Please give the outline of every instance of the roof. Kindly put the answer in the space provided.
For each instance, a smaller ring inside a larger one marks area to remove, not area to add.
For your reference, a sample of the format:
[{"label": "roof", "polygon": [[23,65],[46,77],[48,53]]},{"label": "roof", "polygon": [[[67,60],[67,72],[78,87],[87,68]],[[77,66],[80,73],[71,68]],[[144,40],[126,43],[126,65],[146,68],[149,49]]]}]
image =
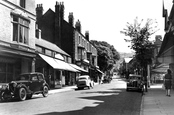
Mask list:
[{"label": "roof", "polygon": [[170,33],[166,33],[164,36],[164,37],[160,50],[158,54],[158,57],[162,56],[164,53],[172,47],[174,46],[174,39],[173,38],[174,36],[172,32],[168,32]]},{"label": "roof", "polygon": [[66,52],[61,49],[56,45],[50,42],[43,39],[35,39],[36,45],[41,46],[45,48],[49,49],[53,51],[55,51],[59,53],[70,57],[70,55],[66,53]]},{"label": "roof", "polygon": [[133,58],[124,58],[126,63],[129,63],[132,59]]}]

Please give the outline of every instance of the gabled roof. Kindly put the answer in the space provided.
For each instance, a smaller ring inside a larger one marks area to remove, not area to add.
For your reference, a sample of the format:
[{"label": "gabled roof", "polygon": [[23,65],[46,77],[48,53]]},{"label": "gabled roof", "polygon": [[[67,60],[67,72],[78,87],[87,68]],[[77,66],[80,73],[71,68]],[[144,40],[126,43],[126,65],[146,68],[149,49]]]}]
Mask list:
[{"label": "gabled roof", "polygon": [[35,41],[36,45],[43,47],[50,50],[55,51],[59,53],[70,57],[70,55],[66,53],[66,52],[61,49],[56,45],[43,39],[37,39],[36,37]]}]

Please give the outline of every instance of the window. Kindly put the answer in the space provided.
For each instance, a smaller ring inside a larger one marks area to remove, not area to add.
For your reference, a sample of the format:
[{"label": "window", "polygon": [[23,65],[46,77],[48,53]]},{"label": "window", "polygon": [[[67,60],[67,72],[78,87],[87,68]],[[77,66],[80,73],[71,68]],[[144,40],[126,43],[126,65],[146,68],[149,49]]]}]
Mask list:
[{"label": "window", "polygon": [[40,74],[39,73],[38,77],[40,81],[43,81],[44,80],[42,75]]},{"label": "window", "polygon": [[29,21],[20,17],[16,15],[13,15],[13,22],[12,20],[13,26],[13,41],[15,41],[19,43],[21,43],[28,44],[29,32]]},{"label": "window", "polygon": [[24,8],[25,8],[25,2],[27,1],[23,0],[20,0],[20,6]]},{"label": "window", "polygon": [[42,53],[45,54],[45,48],[42,48]]},{"label": "window", "polygon": [[38,79],[36,75],[32,76],[32,81],[38,81]]},{"label": "window", "polygon": [[78,44],[81,44],[81,39],[79,35]]}]

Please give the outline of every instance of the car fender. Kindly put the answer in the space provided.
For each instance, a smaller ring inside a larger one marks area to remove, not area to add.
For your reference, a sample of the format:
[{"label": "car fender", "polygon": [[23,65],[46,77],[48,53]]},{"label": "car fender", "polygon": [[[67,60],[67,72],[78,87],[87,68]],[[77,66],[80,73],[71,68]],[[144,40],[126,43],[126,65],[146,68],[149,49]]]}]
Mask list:
[{"label": "car fender", "polygon": [[47,86],[50,91],[50,88],[48,84],[47,83],[43,83],[43,85],[42,90],[44,86]]},{"label": "car fender", "polygon": [[26,90],[28,94],[30,92],[27,86],[23,84],[19,84],[18,86],[17,84],[16,90],[17,88],[17,92],[20,88],[24,87]]}]

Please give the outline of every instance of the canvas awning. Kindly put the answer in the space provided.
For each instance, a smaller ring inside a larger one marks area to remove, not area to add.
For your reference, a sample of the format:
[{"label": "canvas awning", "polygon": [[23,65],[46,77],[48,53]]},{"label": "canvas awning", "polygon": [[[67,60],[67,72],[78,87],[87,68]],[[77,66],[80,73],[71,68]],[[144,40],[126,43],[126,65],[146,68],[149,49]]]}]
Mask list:
[{"label": "canvas awning", "polygon": [[74,64],[71,64],[69,65],[76,69],[80,71],[88,73],[88,71],[83,69],[78,66]]},{"label": "canvas awning", "polygon": [[80,72],[78,70],[72,67],[67,63],[63,61],[56,59],[55,60],[60,67],[61,65],[61,67],[65,69],[63,70],[65,70],[76,72]]},{"label": "canvas awning", "polygon": [[169,70],[169,65],[165,64],[160,64],[160,65],[156,67],[156,68],[151,70],[153,74],[154,73],[166,73],[167,71],[168,68]]},{"label": "canvas awning", "polygon": [[98,72],[102,74],[105,74],[103,72],[98,69],[97,70]]},{"label": "canvas awning", "polygon": [[74,67],[72,67],[67,63],[63,61],[50,57],[42,54],[39,54],[40,57],[44,60],[51,66],[55,69],[65,70],[74,72],[78,72],[78,70],[73,68]]}]

